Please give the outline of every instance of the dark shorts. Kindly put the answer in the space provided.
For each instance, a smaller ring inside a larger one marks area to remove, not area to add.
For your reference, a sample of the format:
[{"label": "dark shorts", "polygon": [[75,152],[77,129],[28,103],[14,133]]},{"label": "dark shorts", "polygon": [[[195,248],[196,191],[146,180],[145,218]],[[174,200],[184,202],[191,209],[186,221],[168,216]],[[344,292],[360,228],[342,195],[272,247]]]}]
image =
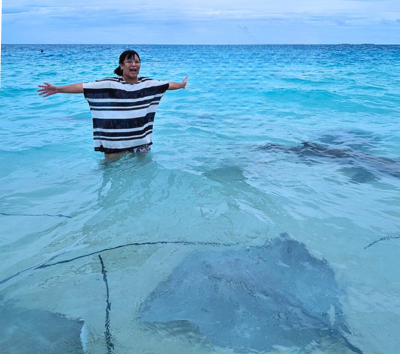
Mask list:
[{"label": "dark shorts", "polygon": [[145,153],[146,153],[151,150],[151,149],[150,145],[146,144],[147,145],[144,145],[130,149],[128,151],[136,154]]},{"label": "dark shorts", "polygon": [[97,147],[95,147],[95,151],[99,151],[104,153],[107,154],[116,154],[125,152],[129,152],[137,154],[141,153],[145,153],[151,150],[151,144],[145,144],[147,145],[143,145],[135,147],[124,149],[114,149],[104,148],[103,146]]}]

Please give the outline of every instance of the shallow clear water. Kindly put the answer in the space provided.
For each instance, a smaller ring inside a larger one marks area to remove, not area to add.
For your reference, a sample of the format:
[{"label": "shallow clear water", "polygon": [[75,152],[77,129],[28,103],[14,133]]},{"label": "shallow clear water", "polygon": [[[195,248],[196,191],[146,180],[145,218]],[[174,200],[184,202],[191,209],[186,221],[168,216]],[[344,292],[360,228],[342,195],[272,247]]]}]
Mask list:
[{"label": "shallow clear water", "polygon": [[[85,320],[84,342],[88,353],[205,353],[233,353],[233,348],[206,345],[186,332],[153,331],[139,324],[136,311],[159,283],[167,278],[186,256],[197,250],[219,250],[225,246],[195,243],[234,243],[238,249],[260,245],[284,232],[305,245],[314,257],[327,260],[334,271],[336,281],[347,296],[341,300],[350,332],[346,337],[365,353],[395,353],[400,346],[400,281],[399,274],[400,226],[400,139],[398,134],[400,113],[400,46],[136,46],[143,60],[141,75],[161,80],[180,81],[189,74],[188,89],[165,93],[157,113],[151,153],[140,156],[126,156],[112,163],[93,151],[90,112],[82,95],[60,95],[44,98],[37,96],[37,85],[45,81],[58,85],[93,80],[112,75],[119,55],[127,46],[3,45],[1,54],[0,207],[0,300],[3,306],[17,306],[63,314],[68,318]],[[304,154],[296,149],[305,140],[329,148],[350,152],[350,158],[327,154]],[[108,314],[113,350],[105,337],[106,291],[99,254],[107,273],[111,310]],[[318,346],[306,349],[275,346],[273,353],[322,352]],[[194,244],[163,244],[158,241],[188,241]],[[324,353],[338,353],[339,348],[325,347]],[[132,243],[156,243],[115,248]],[[279,144],[278,148],[267,148],[268,144]]]}]

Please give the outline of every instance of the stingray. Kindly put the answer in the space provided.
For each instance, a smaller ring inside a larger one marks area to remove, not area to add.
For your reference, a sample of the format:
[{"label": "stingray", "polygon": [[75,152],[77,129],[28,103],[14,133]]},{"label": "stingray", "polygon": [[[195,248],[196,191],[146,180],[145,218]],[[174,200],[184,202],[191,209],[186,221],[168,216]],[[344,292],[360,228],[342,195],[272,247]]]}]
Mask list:
[{"label": "stingray", "polygon": [[351,334],[345,321],[341,303],[345,295],[336,282],[334,272],[326,260],[314,258],[304,245],[285,234],[278,237],[260,246],[237,250],[217,251],[197,251],[191,254],[178,265],[167,279],[159,284],[141,305],[138,312],[139,321],[156,331],[165,329],[181,333],[186,331],[188,338],[195,332],[206,342],[216,346],[231,348],[236,352],[243,353],[253,350],[264,352],[274,349],[278,346],[306,348],[317,346],[322,349],[328,343],[341,353],[352,352],[359,354],[363,352],[351,343],[346,337]]},{"label": "stingray", "polygon": [[63,315],[41,310],[10,306],[3,304],[0,307],[0,353],[20,354],[33,353],[58,353],[83,354],[84,350],[82,342],[84,321],[68,319]]},{"label": "stingray", "polygon": [[293,153],[297,155],[307,162],[316,161],[315,159],[332,159],[344,165],[346,171],[352,172],[352,181],[360,183],[368,182],[379,179],[373,172],[376,172],[398,178],[400,178],[400,160],[396,160],[384,157],[377,156],[348,148],[341,148],[343,149],[322,146],[316,143],[304,142],[299,146],[292,147],[279,144],[268,144],[259,148],[266,151],[282,151],[286,153]]}]

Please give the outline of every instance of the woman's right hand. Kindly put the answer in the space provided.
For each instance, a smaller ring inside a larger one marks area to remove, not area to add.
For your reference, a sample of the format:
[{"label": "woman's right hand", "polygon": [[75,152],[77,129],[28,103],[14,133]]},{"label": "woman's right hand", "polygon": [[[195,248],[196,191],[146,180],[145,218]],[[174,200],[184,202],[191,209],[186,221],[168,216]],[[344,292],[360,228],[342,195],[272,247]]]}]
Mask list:
[{"label": "woman's right hand", "polygon": [[44,85],[38,85],[39,89],[40,88],[37,92],[40,94],[38,95],[43,95],[43,97],[47,97],[54,94],[58,93],[57,87],[49,83],[46,83],[45,81]]}]

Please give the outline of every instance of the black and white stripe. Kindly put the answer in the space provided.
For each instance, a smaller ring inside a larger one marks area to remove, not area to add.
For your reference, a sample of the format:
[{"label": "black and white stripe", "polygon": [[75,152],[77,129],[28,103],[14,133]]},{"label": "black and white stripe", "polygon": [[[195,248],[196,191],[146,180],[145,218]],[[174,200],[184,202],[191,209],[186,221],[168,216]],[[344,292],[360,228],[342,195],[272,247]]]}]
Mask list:
[{"label": "black and white stripe", "polygon": [[168,82],[157,81],[147,78],[139,78],[138,83],[132,84],[127,83],[121,78],[107,78],[105,79],[83,84],[84,94],[89,104],[93,120],[93,126],[94,146],[96,151],[101,151],[107,153],[113,153],[131,149],[143,145],[151,145],[153,128],[154,117],[161,99],[163,95],[169,86]]}]

